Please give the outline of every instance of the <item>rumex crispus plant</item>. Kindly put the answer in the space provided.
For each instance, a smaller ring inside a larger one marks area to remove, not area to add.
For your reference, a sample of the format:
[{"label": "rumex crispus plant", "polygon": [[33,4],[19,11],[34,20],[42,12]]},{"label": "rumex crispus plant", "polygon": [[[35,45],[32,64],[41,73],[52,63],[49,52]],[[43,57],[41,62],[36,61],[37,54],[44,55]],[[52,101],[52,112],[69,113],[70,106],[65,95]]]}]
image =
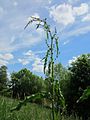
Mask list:
[{"label": "rumex crispus plant", "polygon": [[46,39],[45,40],[47,48],[45,57],[43,58],[44,64],[44,73],[45,75],[47,70],[50,81],[51,91],[47,93],[46,90],[44,93],[43,91],[40,93],[35,94],[27,97],[24,101],[22,101],[14,108],[11,110],[19,110],[22,106],[23,105],[32,100],[32,99],[36,100],[37,99],[47,98],[51,100],[52,106],[52,120],[56,120],[55,113],[57,106],[61,106],[60,110],[62,107],[62,114],[64,109],[65,109],[65,101],[60,88],[59,82],[56,82],[56,80],[54,80],[54,65],[55,61],[59,54],[59,47],[58,43],[59,37],[57,36],[57,32],[56,27],[54,31],[51,30],[50,25],[47,24],[47,20],[46,18],[44,19],[37,18],[35,17],[31,17],[31,19],[27,24],[24,29],[25,29],[29,26],[28,25],[33,23],[34,21],[36,24],[36,29],[41,28],[43,29],[46,35]]}]

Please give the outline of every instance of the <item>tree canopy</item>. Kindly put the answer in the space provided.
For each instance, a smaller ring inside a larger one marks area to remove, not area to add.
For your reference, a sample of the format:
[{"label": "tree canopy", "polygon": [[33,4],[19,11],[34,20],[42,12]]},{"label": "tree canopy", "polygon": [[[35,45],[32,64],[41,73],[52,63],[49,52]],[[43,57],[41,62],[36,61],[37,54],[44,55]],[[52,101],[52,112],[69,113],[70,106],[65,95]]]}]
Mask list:
[{"label": "tree canopy", "polygon": [[12,73],[11,75],[12,89],[13,93],[13,97],[19,97],[20,99],[24,99],[25,96],[29,96],[30,95],[41,91],[42,88],[43,90],[43,84],[44,86],[43,81],[43,79],[42,78],[37,76],[33,74],[31,73],[33,72],[31,72],[25,68],[26,69],[21,69],[20,71]]},{"label": "tree canopy", "polygon": [[[77,104],[78,99],[83,95],[85,89],[87,89],[90,85],[90,54],[84,54],[78,57],[77,58],[77,59],[73,61],[68,69],[69,69],[71,76],[69,81],[67,85],[63,87],[65,87],[66,87],[66,92],[67,91],[65,95],[67,106],[68,111],[71,112],[73,111],[81,116],[83,116],[83,118],[90,115],[90,97],[89,95],[88,99],[86,99],[81,102],[78,102]],[[65,88],[62,88],[64,89],[65,89]]]}]

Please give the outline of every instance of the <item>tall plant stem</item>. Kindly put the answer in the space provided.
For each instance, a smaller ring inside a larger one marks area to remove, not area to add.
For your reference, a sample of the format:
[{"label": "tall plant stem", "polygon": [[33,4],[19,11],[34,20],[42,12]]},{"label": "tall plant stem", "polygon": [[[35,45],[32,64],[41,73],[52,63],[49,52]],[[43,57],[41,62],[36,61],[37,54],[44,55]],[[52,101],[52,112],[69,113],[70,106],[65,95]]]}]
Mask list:
[{"label": "tall plant stem", "polygon": [[[30,101],[31,99],[31,101],[36,99],[38,98],[40,99],[45,98],[49,98],[47,99],[51,100],[52,106],[52,120],[56,120],[55,107],[55,103],[57,103],[57,101],[56,97],[59,97],[59,106],[61,102],[61,105],[64,109],[65,107],[65,101],[62,93],[60,89],[60,86],[57,86],[56,88],[57,83],[56,85],[56,80],[54,78],[54,62],[58,56],[59,55],[59,51],[58,40],[59,39],[57,35],[57,32],[56,27],[54,31],[51,31],[50,26],[51,25],[48,25],[46,20],[48,19],[44,18],[46,19],[35,18],[37,17],[31,17],[31,19],[27,24],[24,29],[26,29],[28,25],[34,22],[38,23],[36,25],[36,29],[40,28],[44,28],[43,29],[46,35],[46,39],[45,40],[47,48],[46,54],[44,58],[43,57],[44,63],[44,73],[46,76],[46,67],[47,69],[48,76],[50,79],[50,90],[48,93],[47,91],[43,92],[43,91],[37,94],[32,95],[28,97],[22,102],[21,102],[13,109],[11,110],[19,110],[22,106],[23,105]],[[57,96],[54,95],[56,94]]]},{"label": "tall plant stem", "polygon": [[51,35],[51,68],[52,66],[51,71],[52,84],[52,116],[53,120],[55,120],[55,116],[54,113],[55,115],[54,108],[54,66],[53,53],[53,39]]},{"label": "tall plant stem", "polygon": [[[55,120],[55,106],[54,108],[55,100],[55,88],[54,73],[54,52],[57,59],[59,51],[58,44],[58,38],[56,29],[56,27],[54,32],[51,31],[50,26],[51,25],[48,25],[46,20],[48,19],[44,18],[46,19],[35,18],[37,17],[31,17],[31,19],[27,24],[25,27],[26,28],[30,23],[34,22],[38,22],[38,24],[36,24],[36,28],[37,30],[40,26],[41,27],[43,28],[46,35],[46,40],[47,50],[46,54],[44,58],[44,74],[46,74],[46,67],[48,67],[48,72],[49,76],[51,79],[50,83],[51,81],[51,87],[52,91],[50,92],[52,105],[52,120]],[[56,54],[55,52],[56,49]],[[55,48],[54,46],[55,44]]]}]

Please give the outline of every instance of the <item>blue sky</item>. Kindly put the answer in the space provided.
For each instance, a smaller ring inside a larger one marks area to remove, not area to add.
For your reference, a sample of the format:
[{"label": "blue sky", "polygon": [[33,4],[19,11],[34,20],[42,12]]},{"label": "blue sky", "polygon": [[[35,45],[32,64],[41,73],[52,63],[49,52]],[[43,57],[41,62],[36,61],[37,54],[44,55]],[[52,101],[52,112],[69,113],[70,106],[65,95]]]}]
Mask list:
[{"label": "blue sky", "polygon": [[43,73],[43,62],[40,60],[44,57],[46,49],[45,42],[44,43],[45,36],[43,31],[41,28],[36,31],[34,25],[30,25],[25,31],[24,27],[30,19],[30,16],[34,16],[42,18],[46,18],[48,19],[48,23],[52,26],[52,30],[56,25],[60,41],[59,39],[60,54],[58,60],[55,62],[61,62],[64,66],[68,66],[72,59],[82,54],[86,53],[90,53],[90,1],[88,0],[24,0],[0,0],[0,66],[5,64],[8,68],[8,72],[10,73],[13,71],[17,71],[25,67],[29,69],[33,72],[38,75],[42,75]]}]

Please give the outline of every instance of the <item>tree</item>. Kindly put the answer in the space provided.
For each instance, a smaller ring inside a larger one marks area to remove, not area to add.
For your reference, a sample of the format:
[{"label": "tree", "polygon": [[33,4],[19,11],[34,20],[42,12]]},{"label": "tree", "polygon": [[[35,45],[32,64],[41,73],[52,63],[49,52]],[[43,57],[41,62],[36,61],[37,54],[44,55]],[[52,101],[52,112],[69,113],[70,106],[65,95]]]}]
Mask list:
[{"label": "tree", "polygon": [[67,88],[68,87],[71,75],[70,71],[66,68],[64,67],[63,66],[60,62],[58,65],[57,63],[54,67],[54,79],[58,81],[60,85],[59,87],[60,87],[63,94],[66,100]]},{"label": "tree", "polygon": [[69,71],[65,68],[63,66],[60,62],[58,65],[57,63],[54,67],[54,79],[60,81],[65,80],[67,78],[68,74]]},{"label": "tree", "polygon": [[8,82],[7,73],[7,67],[3,65],[3,66],[0,67],[0,91],[1,91],[5,88],[7,87],[7,80]]},{"label": "tree", "polygon": [[25,68],[26,69],[21,69],[20,71],[12,73],[11,76],[12,87],[13,95],[14,98],[19,97],[17,98],[24,99],[26,95],[27,96],[28,96],[35,93],[40,92],[43,88],[43,81],[44,83],[43,79],[37,76],[32,74],[32,72],[31,72]]},{"label": "tree", "polygon": [[79,102],[77,103],[78,100],[82,95],[85,89],[90,86],[90,54],[84,54],[78,57],[77,58],[77,59],[72,62],[70,67],[69,68],[69,69],[71,73],[71,78],[69,82],[69,84],[67,90],[68,91],[67,94],[67,99],[66,101],[68,106],[67,107],[68,110],[75,111],[75,113],[76,113],[81,116],[82,116],[83,120],[85,120],[88,118],[86,117],[90,115],[90,97],[87,97],[89,98],[81,102]]},{"label": "tree", "polygon": [[[64,87],[66,87],[67,82],[70,76],[70,75],[69,71],[65,68],[63,66],[61,63],[57,63],[59,64],[55,64],[54,67],[54,74],[55,86],[56,89],[57,83],[59,84],[58,87],[61,88],[62,92],[65,94],[65,90],[64,93],[62,88],[64,88],[64,90],[66,89]],[[51,88],[51,81],[48,74],[47,72],[45,81],[46,87],[46,89],[49,93],[52,89]],[[56,97],[56,94],[55,95]],[[58,94],[57,93],[57,95],[58,95]]]}]

